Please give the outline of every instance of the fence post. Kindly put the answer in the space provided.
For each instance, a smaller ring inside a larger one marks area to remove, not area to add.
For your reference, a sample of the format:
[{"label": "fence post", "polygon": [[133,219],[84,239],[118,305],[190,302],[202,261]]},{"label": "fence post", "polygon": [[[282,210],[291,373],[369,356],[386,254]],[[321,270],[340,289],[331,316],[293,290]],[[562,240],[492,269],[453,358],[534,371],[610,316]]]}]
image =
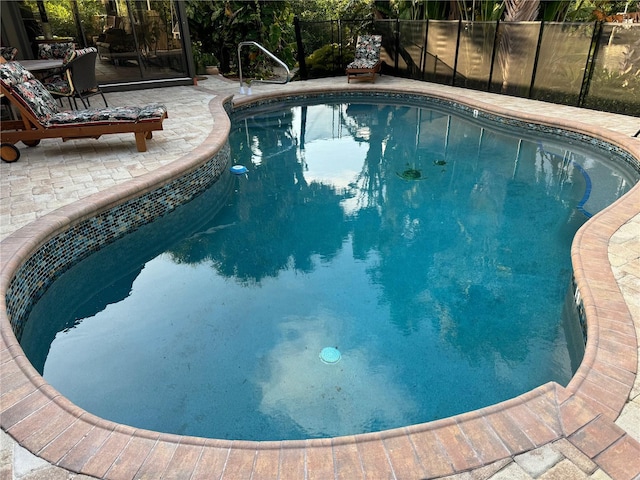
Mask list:
[{"label": "fence post", "polygon": [[421,48],[421,53],[419,62],[418,66],[419,72],[417,72],[416,78],[421,78],[425,61],[426,53],[424,49],[424,44],[423,42],[423,46],[419,47]]},{"label": "fence post", "polygon": [[340,69],[344,69],[345,66],[343,60],[343,27],[340,17],[337,21],[338,49],[338,53],[340,65]]},{"label": "fence post", "polygon": [[[331,44],[336,43],[336,38],[334,30],[335,25],[335,21],[333,20],[329,20],[330,24],[331,38]],[[332,69],[335,71],[337,68],[337,62],[334,49],[332,47],[331,53],[332,65]],[[340,54],[340,50],[338,50],[338,55]]]},{"label": "fence post", "polygon": [[538,64],[544,27],[544,20],[542,20],[540,24],[540,28],[539,33],[534,60],[532,75],[530,86],[528,94],[528,98],[532,98],[532,93],[533,91]]},{"label": "fence post", "polygon": [[462,21],[461,18],[458,21],[458,27],[455,57],[453,69],[453,73],[451,82],[451,86],[455,86],[455,80],[457,72],[458,59],[460,42],[461,30]]},{"label": "fence post", "polygon": [[601,21],[596,21],[594,25],[594,29],[589,50],[587,57],[580,94],[579,95],[578,106],[582,107],[587,96],[594,68],[596,55],[599,47],[599,39],[601,35],[603,24]]},{"label": "fence post", "polygon": [[394,71],[394,75],[398,75],[399,67],[399,63],[400,41],[400,35],[399,22],[399,18],[396,18],[395,33],[394,31],[395,41],[395,54]]},{"label": "fence post", "polygon": [[294,28],[295,32],[298,55],[299,72],[301,80],[308,80],[308,73],[307,73],[305,56],[304,47],[301,36],[300,22],[296,15],[294,18]]},{"label": "fence post", "polygon": [[489,77],[486,91],[491,91],[491,87],[494,67],[497,45],[498,35],[500,23],[499,18],[496,22],[496,29],[495,29],[493,45]]}]

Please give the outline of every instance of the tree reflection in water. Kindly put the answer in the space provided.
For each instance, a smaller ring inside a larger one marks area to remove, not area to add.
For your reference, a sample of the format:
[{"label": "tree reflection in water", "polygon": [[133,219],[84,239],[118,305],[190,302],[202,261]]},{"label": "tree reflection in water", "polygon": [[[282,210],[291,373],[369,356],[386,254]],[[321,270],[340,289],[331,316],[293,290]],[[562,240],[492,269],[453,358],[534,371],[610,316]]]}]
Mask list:
[{"label": "tree reflection in water", "polygon": [[[576,338],[560,318],[570,275],[569,242],[586,217],[576,207],[585,192],[585,178],[572,162],[587,166],[607,161],[569,150],[563,142],[545,138],[530,140],[435,109],[351,102],[267,110],[233,120],[230,141],[233,162],[248,167],[247,175],[225,174],[216,184],[189,203],[98,251],[66,272],[35,305],[21,342],[26,353],[54,386],[78,404],[105,417],[144,428],[224,438],[266,440],[351,434],[432,420],[510,398],[550,380],[566,383],[581,359],[580,347],[570,352],[567,338]],[[327,366],[317,355],[326,346],[338,347],[344,356],[338,364]],[[93,398],[86,382],[114,386],[110,398]],[[631,186],[620,173],[610,170],[619,195]],[[85,367],[71,377],[67,372],[78,363]]]},{"label": "tree reflection in water", "polygon": [[[314,270],[313,256],[328,260],[337,255],[347,238],[352,241],[354,258],[364,260],[374,253],[380,261],[368,270],[372,283],[382,288],[381,304],[388,305],[392,324],[406,334],[420,329],[424,322],[471,361],[492,354],[509,364],[526,358],[531,347],[529,331],[536,328],[536,322],[510,322],[512,316],[529,314],[527,303],[546,297],[554,305],[560,302],[569,278],[568,247],[550,252],[543,242],[530,242],[528,236],[514,244],[513,231],[530,231],[530,220],[562,200],[536,187],[535,183],[548,182],[547,189],[571,184],[554,165],[552,178],[531,182],[540,154],[535,145],[441,112],[404,106],[350,103],[328,106],[296,107],[235,121],[230,139],[234,161],[248,167],[248,180],[240,176],[231,202],[215,221],[226,228],[197,234],[170,251],[176,263],[210,262],[220,274],[251,285],[291,267],[304,273]],[[347,182],[310,175],[304,147],[327,136],[350,137],[367,149],[361,160],[361,169]],[[547,272],[535,272],[535,256],[555,254],[557,263],[566,267],[550,275],[563,277],[559,283],[548,281]],[[571,206],[553,221],[572,235],[584,219],[573,214]],[[559,325],[536,333],[536,341],[557,342]],[[420,181],[402,178],[404,169],[420,172]]]}]

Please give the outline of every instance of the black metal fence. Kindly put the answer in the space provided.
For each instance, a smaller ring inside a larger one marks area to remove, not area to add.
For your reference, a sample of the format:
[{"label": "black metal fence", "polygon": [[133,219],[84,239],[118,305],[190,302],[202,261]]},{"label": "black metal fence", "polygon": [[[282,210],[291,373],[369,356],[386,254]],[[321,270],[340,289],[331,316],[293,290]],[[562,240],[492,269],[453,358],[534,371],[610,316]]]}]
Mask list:
[{"label": "black metal fence", "polygon": [[363,33],[381,34],[383,38],[383,73],[426,81],[630,115],[640,116],[640,23],[484,22],[443,21],[437,20],[379,20],[370,23],[337,21],[297,22],[298,57],[301,79],[343,74],[346,66],[353,58],[354,44],[357,35]]}]

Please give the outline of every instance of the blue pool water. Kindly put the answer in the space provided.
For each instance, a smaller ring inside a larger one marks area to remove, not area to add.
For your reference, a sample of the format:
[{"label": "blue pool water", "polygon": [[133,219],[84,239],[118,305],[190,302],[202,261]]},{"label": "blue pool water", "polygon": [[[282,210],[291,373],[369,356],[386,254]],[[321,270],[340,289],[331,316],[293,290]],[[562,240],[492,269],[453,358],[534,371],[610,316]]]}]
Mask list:
[{"label": "blue pool water", "polygon": [[227,439],[268,440],[315,438],[369,432],[438,419],[506,400],[552,380],[566,385],[579,364],[584,346],[578,325],[562,312],[571,278],[570,247],[573,235],[585,220],[628,190],[638,177],[630,170],[563,140],[510,132],[442,111],[398,105],[375,105],[345,102],[261,110],[235,118],[230,140],[233,163],[247,167],[245,175],[226,172],[216,185],[190,203],[93,254],[60,277],[34,307],[20,341],[28,357],[54,387],[79,406],[101,417],[138,427],[167,432]]}]

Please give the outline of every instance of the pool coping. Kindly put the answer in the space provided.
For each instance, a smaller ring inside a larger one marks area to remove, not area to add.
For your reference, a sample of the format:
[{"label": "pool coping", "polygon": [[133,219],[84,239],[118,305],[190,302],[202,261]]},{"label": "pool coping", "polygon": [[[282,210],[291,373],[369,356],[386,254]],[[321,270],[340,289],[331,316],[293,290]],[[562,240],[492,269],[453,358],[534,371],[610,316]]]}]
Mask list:
[{"label": "pool coping", "polygon": [[[377,433],[318,440],[274,442],[226,441],[164,434],[132,428],[95,417],[69,402],[39,376],[25,357],[7,321],[5,294],[15,271],[41,243],[74,222],[91,217],[96,212],[138,196],[186,173],[223,147],[229,127],[223,104],[229,97],[215,97],[209,105],[217,127],[198,149],[161,169],[58,209],[8,236],[0,245],[0,293],[3,300],[0,312],[0,372],[2,380],[0,426],[27,449],[50,462],[71,471],[102,478],[133,478],[137,476],[189,478],[294,478],[356,478],[368,474],[378,478],[394,475],[398,478],[433,478],[473,470],[565,437],[613,478],[633,478],[640,474],[639,444],[613,423],[627,401],[637,373],[638,344],[631,314],[611,271],[607,250],[611,236],[639,211],[640,185],[636,185],[629,193],[585,224],[576,235],[572,248],[574,275],[588,322],[588,341],[584,361],[566,389],[552,382],[506,402],[438,421]],[[515,113],[499,106],[429,91],[428,83],[403,88],[400,93],[424,93],[499,115],[576,131],[618,145],[640,160],[640,142],[624,135],[565,119]],[[285,95],[345,92],[345,85],[337,82],[336,89],[290,88]],[[369,84],[348,87],[352,90],[398,93],[397,89]],[[235,106],[283,95],[273,93],[235,99]]]}]

